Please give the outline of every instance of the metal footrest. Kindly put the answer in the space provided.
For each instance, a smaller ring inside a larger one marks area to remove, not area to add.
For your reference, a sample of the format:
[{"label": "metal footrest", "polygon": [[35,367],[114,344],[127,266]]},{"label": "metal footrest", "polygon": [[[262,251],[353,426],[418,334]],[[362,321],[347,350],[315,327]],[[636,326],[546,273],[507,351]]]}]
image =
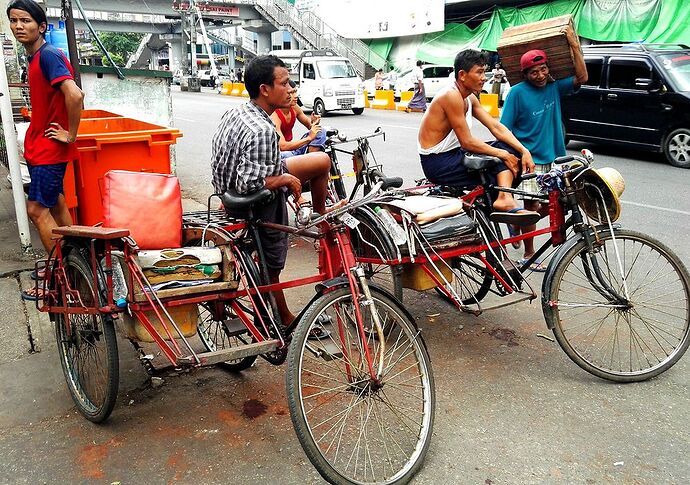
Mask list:
[{"label": "metal footrest", "polygon": [[271,352],[277,349],[280,343],[279,339],[266,341],[237,346],[237,347],[199,354],[202,365],[207,366],[229,361],[237,360],[252,356],[259,355]]}]

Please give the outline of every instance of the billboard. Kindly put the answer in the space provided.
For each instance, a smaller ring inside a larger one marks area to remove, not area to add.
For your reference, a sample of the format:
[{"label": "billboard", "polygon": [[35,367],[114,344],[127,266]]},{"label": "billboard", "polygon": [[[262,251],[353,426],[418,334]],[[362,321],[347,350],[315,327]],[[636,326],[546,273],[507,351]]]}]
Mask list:
[{"label": "billboard", "polygon": [[336,2],[332,0],[303,0],[302,2],[296,1],[295,6],[300,9],[308,9],[313,11],[330,27],[340,35],[347,38],[374,38],[397,37],[422,34],[431,32],[444,31],[444,14],[445,0],[340,0]]}]

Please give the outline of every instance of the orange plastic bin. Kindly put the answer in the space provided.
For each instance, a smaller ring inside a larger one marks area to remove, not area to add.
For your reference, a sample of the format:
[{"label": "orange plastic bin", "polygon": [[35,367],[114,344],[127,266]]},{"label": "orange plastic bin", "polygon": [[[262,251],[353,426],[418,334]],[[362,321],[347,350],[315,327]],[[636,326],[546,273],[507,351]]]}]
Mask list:
[{"label": "orange plastic bin", "polygon": [[103,179],[106,172],[116,169],[170,174],[170,147],[182,134],[178,129],[165,127],[125,117],[110,117],[106,118],[88,118],[81,121],[76,142],[81,158],[75,163],[75,180],[78,203],[78,223],[84,225],[93,225],[103,221],[102,197]]},{"label": "orange plastic bin", "polygon": [[99,109],[86,109],[81,111],[81,120],[97,118],[123,117],[122,115],[116,114],[105,110]]}]

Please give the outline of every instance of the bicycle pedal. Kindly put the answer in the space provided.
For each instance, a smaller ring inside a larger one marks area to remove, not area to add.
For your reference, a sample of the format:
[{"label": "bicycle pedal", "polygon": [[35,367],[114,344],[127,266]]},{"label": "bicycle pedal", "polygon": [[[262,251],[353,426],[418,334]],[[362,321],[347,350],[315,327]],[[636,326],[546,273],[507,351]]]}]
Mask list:
[{"label": "bicycle pedal", "polygon": [[142,361],[151,361],[154,359],[154,355],[150,354],[146,354],[144,355],[140,355],[139,358]]}]

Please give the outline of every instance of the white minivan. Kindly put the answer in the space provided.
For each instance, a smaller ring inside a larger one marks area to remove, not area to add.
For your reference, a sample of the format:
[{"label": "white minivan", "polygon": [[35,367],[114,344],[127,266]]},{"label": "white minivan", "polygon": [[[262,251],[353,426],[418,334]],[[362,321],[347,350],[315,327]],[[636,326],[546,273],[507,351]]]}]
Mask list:
[{"label": "white minivan", "polygon": [[327,50],[321,51],[305,51],[301,58],[299,66],[299,97],[304,107],[312,110],[316,114],[320,116],[330,111],[343,110],[351,110],[357,115],[363,114],[364,108],[363,83],[348,58],[337,56],[333,51]]}]

